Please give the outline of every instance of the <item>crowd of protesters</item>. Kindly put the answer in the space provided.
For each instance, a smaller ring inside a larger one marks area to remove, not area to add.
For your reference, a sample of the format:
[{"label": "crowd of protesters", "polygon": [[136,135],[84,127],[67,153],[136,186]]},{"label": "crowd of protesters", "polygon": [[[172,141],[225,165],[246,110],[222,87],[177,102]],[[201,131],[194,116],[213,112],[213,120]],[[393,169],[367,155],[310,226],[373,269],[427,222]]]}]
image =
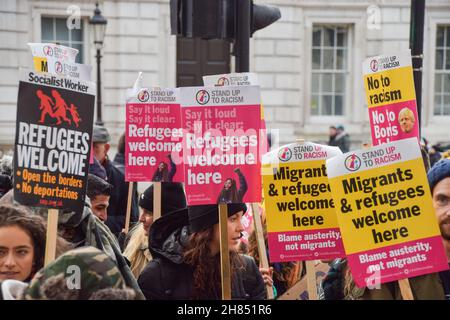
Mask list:
[{"label": "crowd of protesters", "polygon": [[[217,205],[187,206],[186,197],[182,183],[161,181],[161,217],[154,221],[154,189],[152,185],[139,196],[137,192],[133,193],[131,208],[131,229],[124,233],[128,188],[124,175],[124,136],[121,137],[118,153],[113,162],[109,159],[110,137],[106,128],[95,126],[93,135],[95,162],[90,166],[85,204],[83,212],[60,211],[59,215],[56,259],[44,267],[46,235],[46,209],[22,206],[14,201],[12,185],[13,167],[12,157],[4,156],[0,162],[0,299],[19,300],[64,299],[121,299],[125,300],[144,299],[197,299],[216,300],[221,298],[220,236]],[[246,203],[231,203],[225,201],[228,211],[227,226],[231,273],[231,299],[267,299],[266,286],[272,289],[277,299],[305,277],[304,262],[274,263],[267,268],[261,268],[254,232],[245,246],[241,241],[244,229],[242,218],[247,212]],[[446,159],[445,146],[431,145],[423,138],[422,148],[429,159],[428,177],[434,208],[449,262],[450,258],[450,159]],[[359,288],[354,283],[346,259],[329,260],[330,269],[318,289],[319,298],[331,300],[350,299],[402,299],[397,282],[385,283],[378,289]],[[414,299],[450,299],[450,270],[409,279]],[[337,146],[344,152],[350,151],[350,138],[342,125],[330,127],[330,145]],[[79,277],[70,278],[70,269],[75,266],[80,269]],[[267,248],[267,231],[264,227],[266,244]]]}]

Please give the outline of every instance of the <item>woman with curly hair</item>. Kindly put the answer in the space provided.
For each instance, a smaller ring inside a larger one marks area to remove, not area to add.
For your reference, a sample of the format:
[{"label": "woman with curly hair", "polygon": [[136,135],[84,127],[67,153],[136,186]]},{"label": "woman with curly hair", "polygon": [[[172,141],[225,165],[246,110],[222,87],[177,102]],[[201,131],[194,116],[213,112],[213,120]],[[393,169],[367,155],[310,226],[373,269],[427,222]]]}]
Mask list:
[{"label": "woman with curly hair", "polygon": [[[150,230],[149,238],[150,248],[153,258],[143,272],[138,280],[140,287],[147,299],[183,299],[216,300],[221,299],[220,244],[220,236],[218,220],[218,205],[203,205],[201,206],[192,206],[166,215],[154,222]],[[238,254],[237,249],[243,228],[241,219],[246,210],[245,204],[239,203],[237,204],[228,204],[228,243],[230,255],[232,299],[266,299],[266,294],[263,279],[252,257]]]}]

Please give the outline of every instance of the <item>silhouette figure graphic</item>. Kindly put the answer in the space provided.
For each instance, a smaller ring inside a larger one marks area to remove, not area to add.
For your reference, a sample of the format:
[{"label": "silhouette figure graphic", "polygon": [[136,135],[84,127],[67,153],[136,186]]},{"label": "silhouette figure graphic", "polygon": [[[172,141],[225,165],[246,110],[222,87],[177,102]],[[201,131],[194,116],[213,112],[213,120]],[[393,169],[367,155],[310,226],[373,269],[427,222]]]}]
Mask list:
[{"label": "silhouette figure graphic", "polygon": [[55,118],[53,111],[53,104],[54,104],[51,98],[43,93],[42,90],[37,90],[36,94],[40,100],[40,105],[39,109],[43,111],[41,111],[41,116],[39,122],[40,123],[44,123],[44,122],[46,115],[48,115],[52,118]]},{"label": "silhouette figure graphic", "polygon": [[61,124],[61,119],[62,119],[70,125],[71,124],[71,120],[67,118],[67,113],[65,112],[69,109],[66,103],[57,90],[52,90],[52,96],[54,97],[55,101],[54,117],[58,119],[56,124]]},{"label": "silhouette figure graphic", "polygon": [[81,120],[81,119],[77,111],[77,107],[73,104],[71,104],[69,109],[72,119],[76,126],[77,128],[79,124],[79,123]]}]

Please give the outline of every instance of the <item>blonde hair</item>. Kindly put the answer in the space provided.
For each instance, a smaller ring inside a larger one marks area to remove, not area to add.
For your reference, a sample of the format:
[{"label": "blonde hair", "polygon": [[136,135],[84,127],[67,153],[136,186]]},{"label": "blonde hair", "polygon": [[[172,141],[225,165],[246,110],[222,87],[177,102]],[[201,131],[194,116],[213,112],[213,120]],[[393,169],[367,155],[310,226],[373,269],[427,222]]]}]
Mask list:
[{"label": "blonde hair", "polygon": [[412,122],[415,122],[415,117],[413,112],[408,107],[404,107],[399,113],[398,116],[399,120],[402,116],[409,116],[407,117],[411,118]]},{"label": "blonde hair", "polygon": [[145,233],[142,223],[139,223],[133,232],[127,245],[123,253],[123,254],[130,262],[131,266],[131,270],[133,274],[137,279],[145,267],[152,258],[151,254],[148,248],[148,238]]}]

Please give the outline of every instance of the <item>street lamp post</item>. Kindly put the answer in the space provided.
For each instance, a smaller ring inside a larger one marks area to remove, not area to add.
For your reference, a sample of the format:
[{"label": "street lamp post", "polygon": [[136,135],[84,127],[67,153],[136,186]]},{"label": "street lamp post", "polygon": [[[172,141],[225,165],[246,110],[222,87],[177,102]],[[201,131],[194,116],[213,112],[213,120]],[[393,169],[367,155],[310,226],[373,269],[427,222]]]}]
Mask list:
[{"label": "street lamp post", "polygon": [[97,73],[97,116],[96,125],[103,125],[102,117],[101,100],[101,57],[102,57],[100,52],[103,46],[104,39],[107,21],[102,15],[97,2],[96,7],[94,11],[94,16],[90,19],[89,23],[94,26],[94,42],[96,49]]}]

